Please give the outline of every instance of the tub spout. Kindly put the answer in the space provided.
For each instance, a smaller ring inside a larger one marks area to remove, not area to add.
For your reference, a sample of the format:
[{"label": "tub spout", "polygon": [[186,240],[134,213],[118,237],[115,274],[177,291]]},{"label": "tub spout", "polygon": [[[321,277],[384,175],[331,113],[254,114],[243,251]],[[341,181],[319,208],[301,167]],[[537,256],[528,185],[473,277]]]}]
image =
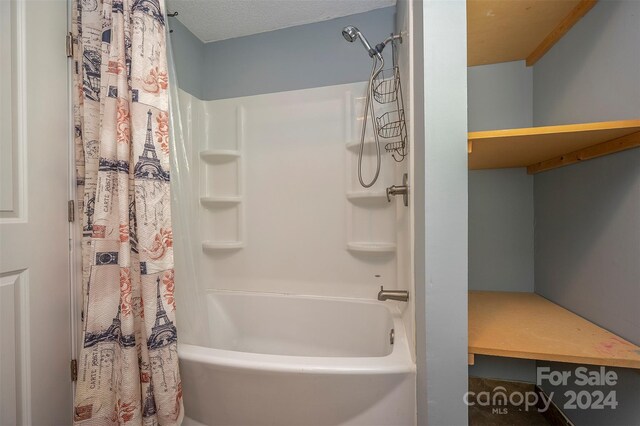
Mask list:
[{"label": "tub spout", "polygon": [[393,300],[398,301],[407,302],[409,297],[409,292],[402,290],[384,290],[382,285],[378,294],[377,299],[380,301]]}]

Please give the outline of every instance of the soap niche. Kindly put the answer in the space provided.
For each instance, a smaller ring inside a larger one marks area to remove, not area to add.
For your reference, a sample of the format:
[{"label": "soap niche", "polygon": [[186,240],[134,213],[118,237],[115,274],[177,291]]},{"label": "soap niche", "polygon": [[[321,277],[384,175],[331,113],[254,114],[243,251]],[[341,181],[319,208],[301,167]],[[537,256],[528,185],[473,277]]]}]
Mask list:
[{"label": "soap niche", "polygon": [[[386,188],[393,184],[394,162],[381,145],[381,170],[377,181],[371,188],[364,188],[360,183],[358,177],[358,159],[360,151],[360,143],[364,106],[364,97],[357,97],[348,92],[345,98],[345,110],[346,170],[346,183],[347,225],[346,250],[366,257],[368,253],[394,255],[396,250],[396,237],[395,226],[396,214],[395,203],[387,201]],[[363,180],[368,181],[375,175],[377,147],[371,124],[369,122],[365,136],[365,142],[363,150],[362,172]]]},{"label": "soap niche", "polygon": [[200,182],[201,193],[200,198],[201,216],[203,227],[203,237],[202,247],[205,252],[213,253],[222,250],[236,250],[245,246],[244,223],[244,208],[242,138],[244,134],[244,108],[240,106],[234,110],[222,109],[209,112],[208,117],[212,127],[217,129],[216,139],[218,143],[216,147],[211,149],[206,149],[200,152],[201,165]]}]

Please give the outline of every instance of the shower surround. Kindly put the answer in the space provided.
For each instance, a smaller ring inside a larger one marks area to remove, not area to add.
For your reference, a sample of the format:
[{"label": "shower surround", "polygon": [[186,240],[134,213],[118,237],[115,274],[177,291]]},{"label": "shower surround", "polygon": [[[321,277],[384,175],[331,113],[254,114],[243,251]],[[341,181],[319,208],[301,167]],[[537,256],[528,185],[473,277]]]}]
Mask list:
[{"label": "shower surround", "polygon": [[[413,298],[407,303],[375,300],[381,285],[387,289],[412,290],[405,268],[410,263],[409,210],[397,198],[388,203],[384,189],[402,181],[408,162],[398,163],[384,153],[380,178],[372,188],[362,189],[356,171],[366,82],[204,102],[180,90],[179,103],[189,169],[187,178],[193,199],[180,200],[179,214],[184,214],[193,229],[188,239],[195,261],[194,279],[187,276],[183,254],[176,251],[176,281],[191,283],[176,289],[182,346],[178,349],[185,378],[186,415],[205,424],[256,424],[268,417],[278,424],[413,424],[415,420],[415,365],[413,357]],[[375,150],[371,133],[367,133],[363,173],[366,177],[375,172]],[[179,305],[195,294],[199,307]],[[255,393],[263,397],[247,405],[246,395]],[[277,395],[280,391],[290,395],[289,399]],[[389,341],[392,328],[395,343]],[[225,411],[224,407],[244,407]]]},{"label": "shower surround", "polygon": [[[384,155],[380,179],[371,189],[362,189],[355,172],[366,83],[349,84],[213,101],[202,101],[180,91],[180,110],[191,163],[188,179],[196,200],[187,200],[191,209],[181,209],[180,214],[188,214],[194,230],[190,237],[194,253],[198,253],[198,270],[204,289],[213,289],[272,292],[375,299],[380,286],[409,290],[407,284],[397,279],[397,251],[406,248],[410,242],[397,239],[397,228],[408,226],[407,210],[398,199],[387,202],[385,188],[401,181],[407,163],[395,163],[389,155]],[[375,167],[375,150],[368,132],[363,174],[369,177]]]}]

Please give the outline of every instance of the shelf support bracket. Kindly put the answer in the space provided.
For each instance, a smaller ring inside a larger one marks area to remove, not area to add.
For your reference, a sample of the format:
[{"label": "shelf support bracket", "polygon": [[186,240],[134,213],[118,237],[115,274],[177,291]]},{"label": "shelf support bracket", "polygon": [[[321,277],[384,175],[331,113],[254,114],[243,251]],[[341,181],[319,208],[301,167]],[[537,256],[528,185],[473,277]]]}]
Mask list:
[{"label": "shelf support bracket", "polygon": [[557,157],[527,166],[527,170],[528,174],[534,174],[583,161],[611,154],[630,149],[640,147],[640,132],[636,132],[631,134],[611,140],[579,150]]}]

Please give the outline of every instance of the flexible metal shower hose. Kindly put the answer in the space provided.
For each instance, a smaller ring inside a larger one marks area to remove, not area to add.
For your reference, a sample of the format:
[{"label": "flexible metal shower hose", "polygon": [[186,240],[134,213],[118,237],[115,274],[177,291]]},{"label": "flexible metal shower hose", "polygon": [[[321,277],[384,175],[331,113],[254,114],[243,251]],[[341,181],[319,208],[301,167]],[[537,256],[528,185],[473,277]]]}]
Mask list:
[{"label": "flexible metal shower hose", "polygon": [[[378,56],[373,56],[373,64],[368,84],[363,117],[363,124],[361,134],[360,148],[358,158],[358,178],[361,185],[365,188],[373,186],[378,179],[381,167],[381,151],[378,133],[376,129],[374,110],[371,104],[371,97],[373,89],[373,81],[382,70],[384,66],[384,59],[380,57],[380,67],[376,69],[378,62]],[[369,183],[365,183],[362,176],[362,162],[365,143],[365,139],[367,122],[367,115],[370,111],[371,118],[375,140],[377,157],[377,166],[375,174],[373,178]]]}]

